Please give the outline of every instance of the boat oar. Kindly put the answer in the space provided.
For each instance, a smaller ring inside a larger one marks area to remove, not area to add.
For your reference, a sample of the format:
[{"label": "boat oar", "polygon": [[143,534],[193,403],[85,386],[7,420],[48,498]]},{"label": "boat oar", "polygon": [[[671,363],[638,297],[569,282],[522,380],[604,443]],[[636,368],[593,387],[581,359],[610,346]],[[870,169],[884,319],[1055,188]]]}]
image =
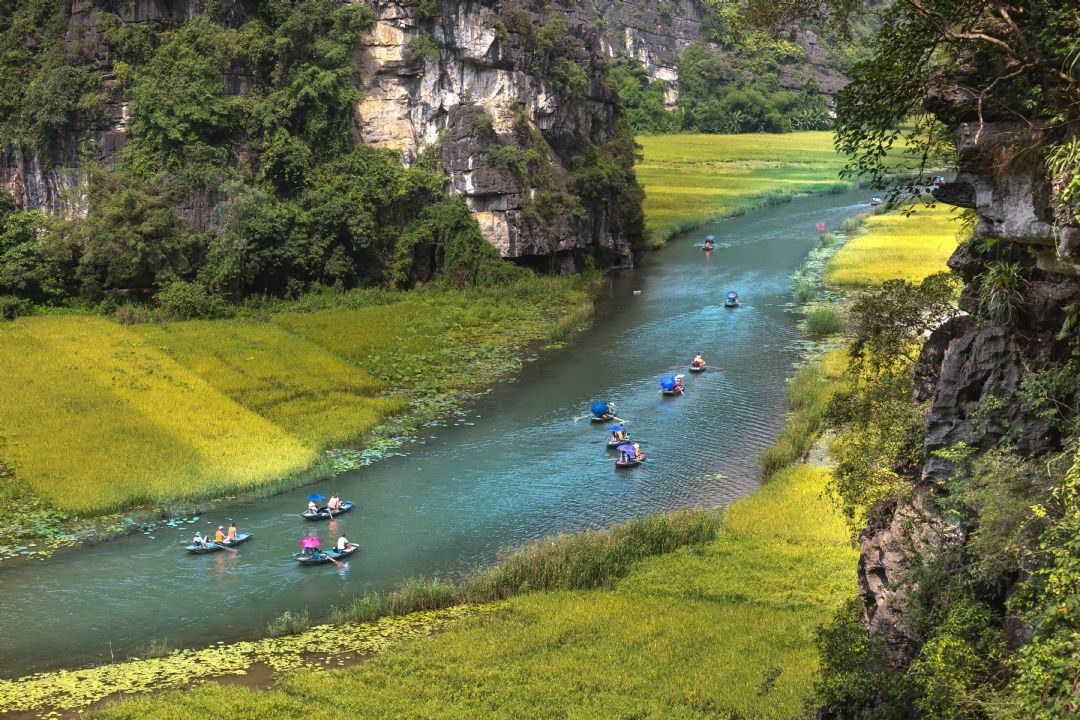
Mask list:
[{"label": "boat oar", "polygon": [[213,545],[229,551],[235,553],[237,552],[236,549],[228,546],[223,543],[219,543],[215,542]]},{"label": "boat oar", "polygon": [[339,568],[343,568],[344,566],[342,563],[332,557],[327,553],[327,558]]}]

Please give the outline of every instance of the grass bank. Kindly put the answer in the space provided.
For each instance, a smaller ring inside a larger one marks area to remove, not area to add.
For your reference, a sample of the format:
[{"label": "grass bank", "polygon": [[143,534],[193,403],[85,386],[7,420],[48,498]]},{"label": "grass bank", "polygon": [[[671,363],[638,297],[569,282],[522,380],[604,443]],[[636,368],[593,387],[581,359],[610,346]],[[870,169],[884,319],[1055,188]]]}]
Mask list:
[{"label": "grass bank", "polygon": [[[504,602],[499,612],[478,614],[452,623],[436,636],[412,639],[393,645],[368,662],[340,670],[301,671],[286,675],[272,691],[257,691],[231,685],[206,684],[189,691],[121,701],[92,713],[93,718],[199,718],[225,710],[236,717],[286,718],[391,717],[468,718],[662,717],[669,718],[729,717],[800,718],[815,675],[814,626],[828,618],[838,600],[853,593],[855,552],[849,545],[844,523],[822,493],[828,470],[796,466],[780,471],[761,491],[730,506],[713,538],[657,556],[635,559],[625,575],[602,589],[526,593]],[[572,555],[589,556],[592,543],[584,543]],[[334,702],[326,702],[327,688],[334,688]]]},{"label": "grass bank", "polygon": [[947,270],[946,261],[956,247],[959,223],[952,221],[958,216],[950,207],[940,205],[930,208],[918,206],[910,216],[898,211],[870,215],[863,218],[862,230],[836,253],[825,269],[825,283],[838,288],[855,288],[878,285],[888,279],[900,279],[917,282],[929,275]]},{"label": "grass bank", "polygon": [[[97,316],[52,315],[27,317],[0,326],[0,445],[2,497],[29,489],[31,501],[49,513],[45,527],[61,516],[69,518],[234,494],[241,491],[272,492],[301,482],[307,474],[331,472],[326,449],[362,441],[398,412],[419,416],[440,411],[521,364],[523,352],[537,343],[560,341],[591,315],[591,278],[534,278],[492,290],[330,293],[255,311],[239,319],[125,326]],[[0,538],[0,554],[28,554],[29,541],[45,537],[23,523]],[[355,458],[347,455],[336,467],[344,470]],[[18,505],[5,505],[0,514],[13,513]]]},{"label": "grass bank", "polygon": [[797,194],[837,191],[850,187],[837,176],[846,159],[834,150],[832,132],[821,131],[783,134],[693,135],[644,136],[636,138],[643,148],[644,159],[636,165],[637,177],[646,190],[645,210],[647,227],[657,244],[662,244],[672,237],[704,223],[739,214],[754,208],[785,201]]}]

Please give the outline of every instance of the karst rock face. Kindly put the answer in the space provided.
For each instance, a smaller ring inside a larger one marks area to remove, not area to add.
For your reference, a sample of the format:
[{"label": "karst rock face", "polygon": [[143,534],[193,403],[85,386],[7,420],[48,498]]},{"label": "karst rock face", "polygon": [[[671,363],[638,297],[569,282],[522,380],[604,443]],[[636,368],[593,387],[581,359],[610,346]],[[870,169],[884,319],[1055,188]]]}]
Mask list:
[{"label": "karst rock face", "polygon": [[[354,134],[357,142],[400,150],[403,163],[412,163],[427,147],[436,146],[456,192],[464,195],[486,238],[507,258],[543,257],[566,270],[573,262],[573,250],[589,251],[608,265],[630,264],[633,256],[614,199],[594,199],[584,211],[543,218],[527,212],[539,192],[566,192],[571,155],[586,142],[599,147],[613,139],[619,102],[605,80],[609,46],[603,40],[592,5],[550,5],[530,0],[509,3],[498,0],[436,3],[436,11],[419,18],[418,3],[368,1],[377,18],[374,27],[358,35],[353,58],[354,82],[363,95],[355,107]],[[39,208],[58,217],[75,217],[85,213],[84,192],[88,160],[110,168],[124,145],[132,108],[117,82],[106,73],[109,102],[92,127],[78,127],[66,137],[56,138],[49,150],[12,146],[0,148],[0,184],[11,192],[21,208]],[[106,7],[127,23],[166,19],[181,22],[194,18],[201,6],[194,0],[135,0],[121,7],[103,0],[70,0],[65,9],[72,39],[77,32],[82,51],[109,66],[96,21]],[[571,94],[552,86],[542,50],[531,35],[555,14],[560,16],[570,37],[585,50],[576,62],[586,78],[585,87]],[[544,185],[491,161],[492,148],[508,146],[534,151],[533,164],[546,163]],[[180,210],[196,229],[203,230],[214,222],[212,208],[221,198],[201,197]],[[227,93],[244,95],[250,81],[242,72],[222,75]],[[516,13],[519,26],[508,28],[504,21],[508,11]]]},{"label": "karst rock face", "polygon": [[965,543],[966,536],[943,517],[936,501],[955,471],[948,461],[933,453],[962,443],[983,451],[1005,438],[1018,453],[1032,458],[1060,448],[1061,435],[1023,401],[1020,390],[1024,379],[1031,372],[1067,361],[1076,330],[1066,330],[1069,309],[1080,297],[1080,224],[1058,206],[1053,197],[1054,178],[1048,177],[1039,154],[1030,150],[1040,130],[1003,121],[980,123],[972,121],[956,124],[957,177],[935,194],[939,201],[977,212],[979,234],[1004,244],[998,256],[1022,266],[1027,280],[1022,288],[1023,301],[1015,323],[1001,324],[981,316],[977,299],[977,281],[989,262],[970,247],[961,245],[948,264],[965,281],[959,308],[966,313],[946,321],[928,338],[915,370],[915,402],[928,404],[923,466],[912,480],[912,500],[887,509],[883,517],[866,528],[861,536],[860,587],[869,612],[869,628],[883,634],[898,666],[905,665],[920,645],[905,621],[907,599],[913,589],[912,568],[942,547]]}]

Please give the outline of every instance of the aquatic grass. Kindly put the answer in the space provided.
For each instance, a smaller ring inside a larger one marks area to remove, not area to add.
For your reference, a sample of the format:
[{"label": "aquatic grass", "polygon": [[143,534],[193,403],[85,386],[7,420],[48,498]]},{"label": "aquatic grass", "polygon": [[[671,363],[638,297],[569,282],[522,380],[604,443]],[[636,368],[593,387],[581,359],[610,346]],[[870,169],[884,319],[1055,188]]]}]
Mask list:
[{"label": "aquatic grass", "polygon": [[[89,714],[102,720],[155,717],[165,720],[193,720],[221,710],[243,717],[285,718],[299,715],[316,720],[343,717],[511,718],[618,717],[739,717],[784,720],[805,717],[805,700],[811,691],[817,668],[813,632],[855,588],[855,550],[850,546],[843,522],[824,494],[827,469],[798,467],[780,471],[764,489],[731,505],[712,540],[639,560],[622,579],[600,589],[533,592],[504,601],[498,611],[473,615],[443,626],[439,634],[396,643],[367,662],[343,669],[289,673],[272,691],[255,691],[230,685],[205,684],[191,690],[111,703]],[[342,692],[326,703],[326,688],[362,687],[362,692]]]},{"label": "aquatic grass", "polygon": [[844,330],[844,320],[838,311],[832,307],[818,306],[810,309],[805,313],[804,320],[805,328],[808,335],[813,338],[818,339],[837,334]]},{"label": "aquatic grass", "polygon": [[506,551],[492,567],[478,571],[456,584],[438,579],[414,578],[387,594],[370,593],[355,599],[345,606],[334,609],[332,616],[335,621],[369,620],[384,616],[439,608],[461,603],[482,603],[500,600],[524,593],[553,590],[588,589],[604,586],[630,572],[634,565],[643,558],[671,552],[680,547],[703,544],[713,539],[721,526],[721,512],[697,509],[667,513],[632,519],[604,530],[579,532],[560,535]]},{"label": "aquatic grass", "polygon": [[287,610],[269,622],[267,628],[267,635],[270,637],[276,637],[300,633],[308,629],[311,625],[308,609],[304,608],[299,610]]},{"label": "aquatic grass", "polygon": [[959,224],[951,221],[955,216],[948,207],[939,205],[932,208],[918,206],[914,214],[906,215],[898,211],[859,217],[863,217],[863,231],[854,237],[835,255],[826,268],[825,280],[830,285],[842,288],[872,286],[889,279],[902,279],[917,282],[929,275],[946,270],[946,261],[956,247]]},{"label": "aquatic grass", "polygon": [[847,363],[846,351],[838,349],[802,364],[793,376],[787,380],[786,399],[787,419],[776,440],[759,456],[759,463],[766,478],[805,459],[813,447],[822,428],[825,410],[834,394],[842,387],[842,376]]}]

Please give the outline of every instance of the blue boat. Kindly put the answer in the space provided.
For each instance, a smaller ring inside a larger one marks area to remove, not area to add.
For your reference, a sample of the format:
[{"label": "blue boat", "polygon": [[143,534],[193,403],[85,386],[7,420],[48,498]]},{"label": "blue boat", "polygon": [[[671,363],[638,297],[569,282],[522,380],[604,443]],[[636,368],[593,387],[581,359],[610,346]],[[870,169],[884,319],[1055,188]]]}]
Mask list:
[{"label": "blue boat", "polygon": [[734,291],[727,291],[724,302],[724,307],[731,308],[738,307],[740,303],[738,293]]}]

